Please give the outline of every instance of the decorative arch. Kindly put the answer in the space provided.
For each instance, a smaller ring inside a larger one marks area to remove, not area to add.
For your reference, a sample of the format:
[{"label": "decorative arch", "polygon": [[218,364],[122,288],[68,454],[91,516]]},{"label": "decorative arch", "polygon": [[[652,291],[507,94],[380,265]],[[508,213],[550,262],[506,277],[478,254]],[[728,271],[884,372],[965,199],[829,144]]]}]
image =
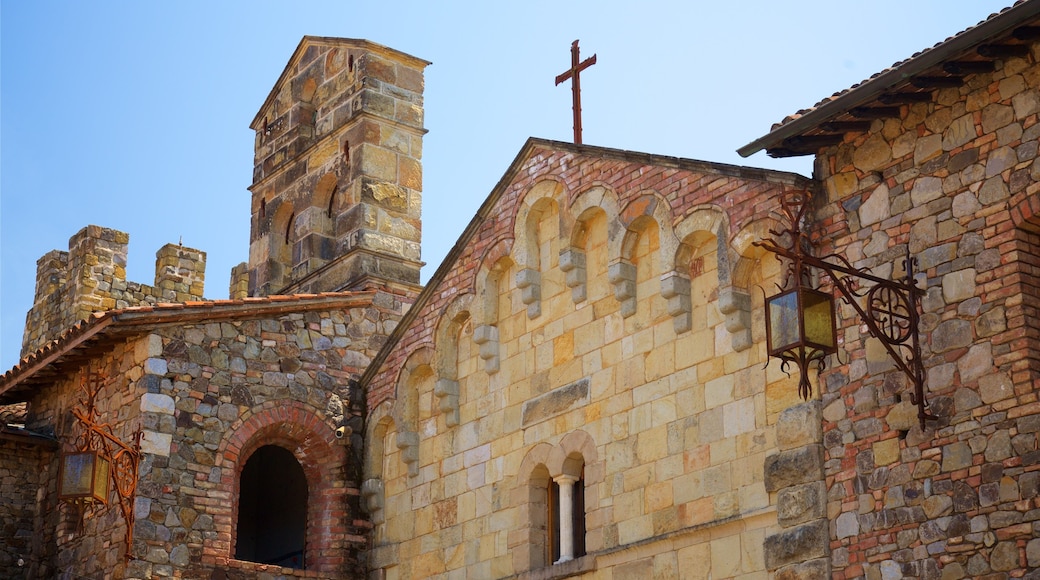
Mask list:
[{"label": "decorative arch", "polygon": [[[713,264],[699,269],[705,272],[712,271],[716,278],[710,282],[713,288],[719,289],[728,285],[722,278],[728,278],[728,251],[726,243],[728,239],[728,220],[723,210],[709,206],[695,209],[675,226],[675,236],[678,242],[671,270],[662,277],[662,294],[668,301],[668,312],[673,318],[674,329],[678,333],[687,331],[693,328],[692,312],[694,308],[692,300],[692,285],[700,263],[706,258],[714,257]],[[709,281],[700,279],[701,284]]]},{"label": "decorative arch", "polygon": [[[621,211],[618,218],[625,230],[616,242],[617,258],[609,265],[608,278],[614,286],[615,296],[621,304],[620,312],[624,318],[636,314],[639,265],[634,252],[645,235],[656,235],[657,248],[650,247],[651,259],[659,265],[667,262],[662,257],[674,255],[676,244],[671,226],[672,218],[668,203],[653,191],[635,196]],[[650,276],[660,276],[662,272],[650,272]]]},{"label": "decorative arch", "polygon": [[752,314],[755,307],[751,290],[757,277],[761,276],[763,260],[772,259],[770,253],[752,244],[756,241],[771,238],[770,230],[779,230],[779,224],[771,219],[760,219],[745,225],[735,236],[731,244],[733,254],[736,258],[728,282],[720,291],[720,310],[726,317],[726,328],[730,333],[734,350],[741,351],[750,348],[754,343],[752,332]]},{"label": "decorative arch", "polygon": [[445,420],[448,427],[453,427],[459,425],[459,419],[458,344],[463,327],[471,318],[474,296],[468,293],[459,296],[447,306],[439,319],[436,332],[437,378],[434,389],[434,394],[438,400],[438,410],[445,414]]},{"label": "decorative arch", "polygon": [[512,247],[512,240],[500,240],[485,253],[476,276],[477,305],[473,312],[475,320],[473,339],[478,346],[481,359],[485,361],[485,371],[491,375],[499,370],[499,332],[498,325],[499,317],[500,297],[508,292],[508,288],[503,288],[502,282],[508,280],[508,273],[514,264],[509,254]]},{"label": "decorative arch", "polygon": [[528,318],[535,318],[541,314],[541,285],[542,271],[549,266],[541,264],[541,246],[550,239],[541,230],[541,223],[547,213],[551,215],[555,213],[558,219],[557,234],[569,230],[564,211],[566,196],[563,184],[553,180],[544,180],[533,185],[524,196],[519,208],[514,226],[514,257],[519,269],[516,274],[516,287],[521,290],[521,299],[528,309]]},{"label": "decorative arch", "polygon": [[388,400],[383,402],[370,412],[366,422],[363,473],[363,481],[361,490],[362,504],[371,517],[374,524],[378,525],[385,522],[385,491],[383,481],[383,463],[386,452],[385,448],[386,436],[396,430],[396,426],[393,416],[393,403]]},{"label": "decorative arch", "polygon": [[536,445],[529,450],[522,461],[517,476],[518,484],[514,492],[513,503],[520,508],[519,531],[524,541],[512,552],[515,570],[520,571],[542,568],[552,563],[546,548],[549,544],[549,493],[552,477],[546,465],[553,446],[543,442]]},{"label": "decorative arch", "polygon": [[560,268],[565,274],[565,282],[572,292],[572,299],[576,303],[586,300],[588,295],[588,279],[589,240],[591,233],[591,224],[602,219],[606,225],[607,232],[618,229],[610,226],[619,214],[616,193],[603,185],[597,185],[577,196],[570,208],[570,214],[575,216],[568,237],[569,245],[560,252]]},{"label": "decorative arch", "polygon": [[337,443],[334,433],[336,424],[299,402],[269,403],[245,415],[230,425],[217,449],[217,466],[222,468],[221,486],[234,498],[231,517],[215,521],[217,532],[229,538],[226,557],[233,558],[238,536],[237,523],[240,519],[240,487],[243,468],[257,450],[269,446],[277,446],[290,452],[302,469],[307,487],[304,568],[333,574],[340,572],[339,564],[329,556],[335,546],[341,546],[349,542],[345,530],[349,522],[341,507],[346,500],[346,448]]},{"label": "decorative arch", "polygon": [[432,348],[425,346],[413,352],[406,360],[400,372],[396,386],[396,422],[398,426],[397,443],[410,476],[418,476],[419,446],[419,403],[418,382],[426,376],[434,375],[435,353]]}]

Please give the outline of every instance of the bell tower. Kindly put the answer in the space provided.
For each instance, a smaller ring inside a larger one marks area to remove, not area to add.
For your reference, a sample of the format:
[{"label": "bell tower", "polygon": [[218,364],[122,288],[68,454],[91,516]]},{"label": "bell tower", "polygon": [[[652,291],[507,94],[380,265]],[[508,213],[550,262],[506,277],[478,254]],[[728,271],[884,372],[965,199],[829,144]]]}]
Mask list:
[{"label": "bell tower", "polygon": [[245,286],[250,296],[350,290],[392,286],[407,291],[419,290],[421,215],[423,111],[423,70],[431,63],[369,41],[308,36],[303,39],[250,126],[256,132],[252,195],[249,262],[233,272],[232,295]]}]

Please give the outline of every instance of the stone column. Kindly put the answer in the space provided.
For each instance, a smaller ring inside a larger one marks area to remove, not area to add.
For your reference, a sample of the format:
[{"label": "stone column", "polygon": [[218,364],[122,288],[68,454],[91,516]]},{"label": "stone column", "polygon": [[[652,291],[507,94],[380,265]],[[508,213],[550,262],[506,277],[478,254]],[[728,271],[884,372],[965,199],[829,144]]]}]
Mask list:
[{"label": "stone column", "polygon": [[573,488],[578,478],[564,474],[553,479],[560,487],[559,500],[559,522],[560,554],[559,558],[555,563],[563,563],[574,559],[573,500]]}]

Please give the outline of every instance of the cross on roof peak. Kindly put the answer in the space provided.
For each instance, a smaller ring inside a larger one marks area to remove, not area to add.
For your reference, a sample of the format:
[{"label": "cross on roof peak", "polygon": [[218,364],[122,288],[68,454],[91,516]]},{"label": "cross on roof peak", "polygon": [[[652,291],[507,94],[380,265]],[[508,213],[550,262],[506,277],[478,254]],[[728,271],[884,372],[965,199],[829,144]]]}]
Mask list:
[{"label": "cross on roof peak", "polygon": [[572,78],[573,117],[574,116],[574,141],[577,145],[582,143],[581,105],[580,92],[580,72],[596,63],[596,54],[584,61],[580,61],[579,50],[579,40],[574,40],[571,46],[571,68],[556,77],[556,86]]}]

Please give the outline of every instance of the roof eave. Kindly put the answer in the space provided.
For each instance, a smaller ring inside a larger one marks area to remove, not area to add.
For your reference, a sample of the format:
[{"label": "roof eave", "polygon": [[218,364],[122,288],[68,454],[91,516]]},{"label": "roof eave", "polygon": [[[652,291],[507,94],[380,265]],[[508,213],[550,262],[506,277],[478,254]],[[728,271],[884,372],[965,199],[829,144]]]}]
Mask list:
[{"label": "roof eave", "polygon": [[873,100],[893,87],[905,83],[911,78],[989,39],[1001,35],[1026,21],[1040,14],[1040,2],[1025,2],[1009,8],[976,26],[921,54],[867,81],[837,98],[824,104],[796,119],[781,125],[774,130],[738,149],[738,154],[746,158],[757,152],[782,143],[785,139],[802,134],[839,115]]}]

